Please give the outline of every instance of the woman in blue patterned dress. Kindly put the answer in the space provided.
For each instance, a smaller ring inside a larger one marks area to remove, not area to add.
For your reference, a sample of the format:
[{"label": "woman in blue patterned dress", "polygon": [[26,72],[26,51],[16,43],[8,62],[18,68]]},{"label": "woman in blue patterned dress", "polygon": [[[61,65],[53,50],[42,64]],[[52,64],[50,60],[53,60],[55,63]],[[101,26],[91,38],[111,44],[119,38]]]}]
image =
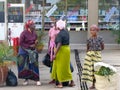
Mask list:
[{"label": "woman in blue patterned dress", "polygon": [[37,35],[35,31],[35,26],[33,21],[32,20],[28,20],[25,25],[25,30],[21,33],[20,38],[20,45],[18,57],[18,78],[23,79],[25,79],[24,83],[23,84],[23,85],[27,85],[28,83],[29,78],[31,80],[37,81],[36,82],[37,85],[41,85],[39,77],[39,69],[38,58],[38,54],[35,48],[35,47],[37,43]]}]

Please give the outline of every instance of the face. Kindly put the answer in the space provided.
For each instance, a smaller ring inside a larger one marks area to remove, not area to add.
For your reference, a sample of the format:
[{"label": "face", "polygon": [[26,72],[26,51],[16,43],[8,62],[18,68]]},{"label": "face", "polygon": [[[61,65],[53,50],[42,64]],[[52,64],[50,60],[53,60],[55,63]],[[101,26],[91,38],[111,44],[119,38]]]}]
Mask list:
[{"label": "face", "polygon": [[90,32],[92,36],[96,36],[97,35],[97,31],[93,26],[90,30]]},{"label": "face", "polygon": [[58,29],[56,25],[56,23],[54,26],[56,30]]},{"label": "face", "polygon": [[30,24],[30,28],[29,26],[30,30],[33,30],[31,31],[35,30],[35,25],[33,23],[31,26]]}]

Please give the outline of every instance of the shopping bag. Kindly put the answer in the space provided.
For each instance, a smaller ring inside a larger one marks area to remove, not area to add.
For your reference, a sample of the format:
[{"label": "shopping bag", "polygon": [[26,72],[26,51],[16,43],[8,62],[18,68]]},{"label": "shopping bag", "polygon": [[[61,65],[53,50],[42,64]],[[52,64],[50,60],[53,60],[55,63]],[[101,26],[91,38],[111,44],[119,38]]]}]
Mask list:
[{"label": "shopping bag", "polygon": [[47,53],[44,57],[42,61],[43,64],[48,67],[51,67],[50,55]]},{"label": "shopping bag", "polygon": [[117,90],[117,85],[119,84],[117,84],[119,80],[118,81],[118,77],[119,79],[118,74],[114,74],[109,76],[110,81],[108,80],[109,79],[104,76],[100,76],[95,74],[95,77],[96,81],[95,86],[97,90]]}]

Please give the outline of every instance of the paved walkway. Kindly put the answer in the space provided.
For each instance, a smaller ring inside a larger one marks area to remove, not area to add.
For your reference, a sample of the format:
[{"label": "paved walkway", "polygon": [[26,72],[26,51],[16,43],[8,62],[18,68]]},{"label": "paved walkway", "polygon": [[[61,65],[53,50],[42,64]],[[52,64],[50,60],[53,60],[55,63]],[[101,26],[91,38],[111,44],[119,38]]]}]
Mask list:
[{"label": "paved walkway", "polygon": [[[50,77],[49,68],[48,68],[41,63],[41,61],[43,57],[45,54],[45,52],[44,52],[40,54],[40,59],[39,57],[40,64],[40,68],[39,66],[40,72],[40,76],[42,85],[40,86],[36,86],[35,83],[36,82],[30,81],[30,84],[28,86],[24,86],[22,85],[23,81],[24,80],[19,80],[18,83],[19,81],[19,85],[16,87],[5,87],[7,86],[0,87],[0,90],[22,90],[20,89],[26,90],[61,90],[59,89],[55,88],[55,85],[51,85],[47,83],[51,80]],[[104,50],[102,53],[102,58],[103,62],[105,62],[115,66],[117,69],[120,75],[120,50]],[[79,78],[77,74],[78,72],[76,65],[74,52],[72,52],[71,55],[71,61],[73,65],[74,69],[73,76],[76,86],[74,87],[65,87],[61,89],[62,90],[81,90],[80,87]],[[85,54],[85,50],[79,50],[79,54],[82,65],[83,63]],[[16,66],[12,66],[9,68],[13,68],[12,69],[16,74],[17,76],[17,70]],[[119,88],[118,86],[118,90],[120,90],[120,87]],[[120,84],[119,82],[119,87],[120,85]]]},{"label": "paved walkway", "polygon": [[[39,59],[40,63],[39,67],[40,71],[40,76],[41,80],[40,80],[42,84],[41,86],[36,86],[36,83],[33,81],[29,81],[29,85],[27,86],[23,86],[22,84],[24,80],[18,80],[19,84],[17,87],[5,87],[7,86],[0,87],[0,90],[22,90],[20,89],[27,90],[60,90],[60,89],[54,87],[56,86],[53,84],[52,85],[47,83],[50,81],[51,81],[49,70],[49,68],[43,65],[41,61],[42,61],[42,59],[45,54],[46,53],[42,53],[39,55],[41,57]],[[74,53],[71,53],[71,61],[73,65],[74,69],[73,76],[73,78],[75,82],[76,86],[72,87],[65,87],[61,89],[61,90],[76,90],[80,90],[79,83],[79,79],[77,73],[78,73],[77,70],[76,63],[75,62]],[[17,76],[18,71],[17,73],[17,69],[16,66],[12,66],[10,67],[12,70],[13,71],[16,73]]]}]

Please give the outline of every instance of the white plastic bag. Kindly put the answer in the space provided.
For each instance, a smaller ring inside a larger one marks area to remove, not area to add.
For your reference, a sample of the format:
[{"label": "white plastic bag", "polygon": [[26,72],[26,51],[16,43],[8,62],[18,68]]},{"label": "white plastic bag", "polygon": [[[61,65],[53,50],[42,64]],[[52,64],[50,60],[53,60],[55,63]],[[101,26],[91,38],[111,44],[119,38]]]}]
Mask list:
[{"label": "white plastic bag", "polygon": [[110,82],[107,77],[103,76],[100,76],[95,74],[95,77],[96,81],[95,86],[97,90],[117,90],[118,86],[117,87],[118,83],[119,79],[118,81],[119,77],[118,79],[118,74],[115,74],[111,76],[109,76]]}]

